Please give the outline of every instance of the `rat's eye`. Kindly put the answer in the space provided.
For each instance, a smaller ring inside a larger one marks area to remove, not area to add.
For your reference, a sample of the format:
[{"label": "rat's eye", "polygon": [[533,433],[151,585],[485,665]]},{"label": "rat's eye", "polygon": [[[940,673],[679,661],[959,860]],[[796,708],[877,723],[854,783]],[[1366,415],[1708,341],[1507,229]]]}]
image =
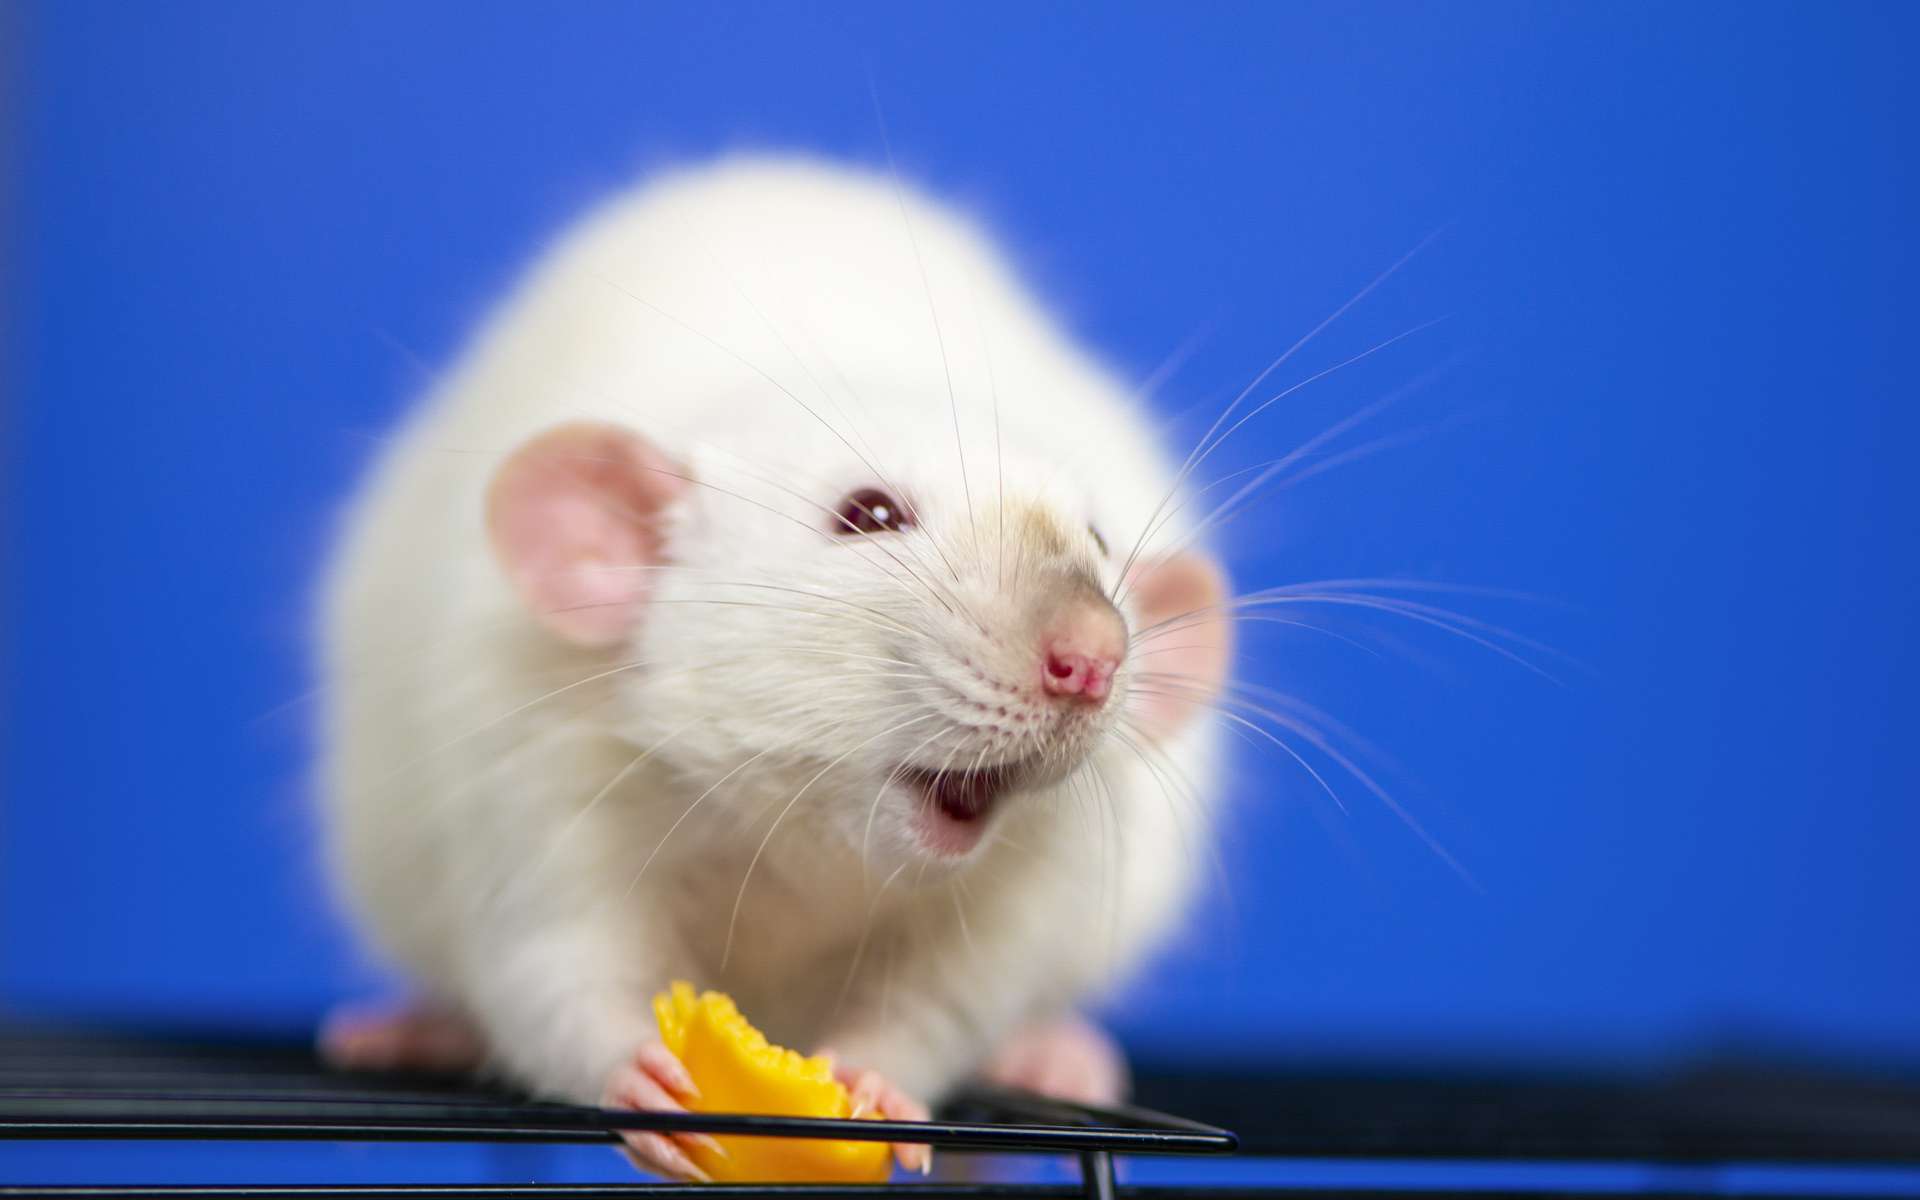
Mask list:
[{"label": "rat's eye", "polygon": [[1109,546],[1096,527],[1089,523],[1088,529],[1102,557],[1110,557]]},{"label": "rat's eye", "polygon": [[911,510],[884,491],[865,487],[852,493],[840,503],[832,530],[840,535],[866,534],[888,531],[898,531],[913,527],[916,523]]}]

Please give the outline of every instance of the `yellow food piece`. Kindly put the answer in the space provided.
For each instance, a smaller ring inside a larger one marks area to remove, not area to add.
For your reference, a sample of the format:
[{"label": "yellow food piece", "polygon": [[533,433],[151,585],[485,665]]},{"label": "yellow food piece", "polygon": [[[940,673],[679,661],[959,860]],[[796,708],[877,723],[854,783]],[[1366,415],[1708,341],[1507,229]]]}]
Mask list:
[{"label": "yellow food piece", "polygon": [[[740,1014],[731,997],[711,990],[697,995],[691,984],[675,980],[669,991],[655,995],[653,1007],[663,1043],[688,1070],[701,1094],[686,1107],[697,1112],[761,1114],[818,1118],[850,1118],[852,1097],[834,1077],[828,1058],[806,1056],[772,1044]],[[725,1159],[701,1147],[682,1145],[692,1160],[715,1181],[878,1182],[889,1177],[891,1148],[886,1142],[726,1136],[717,1139],[727,1152]]]}]

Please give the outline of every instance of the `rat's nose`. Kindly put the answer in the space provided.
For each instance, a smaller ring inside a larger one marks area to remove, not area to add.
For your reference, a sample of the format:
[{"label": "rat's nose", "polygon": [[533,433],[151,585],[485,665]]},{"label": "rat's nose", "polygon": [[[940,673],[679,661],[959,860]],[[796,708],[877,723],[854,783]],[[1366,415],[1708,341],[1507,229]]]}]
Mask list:
[{"label": "rat's nose", "polygon": [[1111,680],[1126,649],[1126,628],[1121,616],[1104,597],[1088,597],[1068,603],[1050,622],[1042,646],[1042,687],[1047,693],[1067,699],[1097,704],[1104,701],[1110,690]]}]

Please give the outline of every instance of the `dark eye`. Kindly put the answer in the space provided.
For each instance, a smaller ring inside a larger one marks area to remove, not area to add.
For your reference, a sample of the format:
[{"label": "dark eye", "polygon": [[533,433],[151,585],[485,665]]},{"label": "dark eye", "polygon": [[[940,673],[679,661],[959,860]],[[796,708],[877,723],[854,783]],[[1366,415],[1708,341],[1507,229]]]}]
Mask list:
[{"label": "dark eye", "polygon": [[1098,530],[1093,525],[1089,524],[1088,529],[1102,557],[1110,557],[1110,551],[1107,543]]},{"label": "dark eye", "polygon": [[868,534],[886,531],[898,531],[913,527],[915,522],[911,511],[890,495],[877,489],[865,488],[851,493],[841,503],[837,511],[833,531],[841,535]]}]

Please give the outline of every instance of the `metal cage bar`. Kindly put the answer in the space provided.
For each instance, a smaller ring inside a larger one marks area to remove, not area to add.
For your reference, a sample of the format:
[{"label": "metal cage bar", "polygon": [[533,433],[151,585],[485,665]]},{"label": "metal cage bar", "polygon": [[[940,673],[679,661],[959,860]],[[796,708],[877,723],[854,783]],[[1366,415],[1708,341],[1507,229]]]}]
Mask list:
[{"label": "metal cage bar", "polygon": [[[323,1068],[303,1043],[0,1031],[0,1139],[180,1139],[609,1143],[624,1129],[925,1142],[939,1149],[1067,1156],[1080,1164],[1079,1187],[923,1182],[876,1186],[698,1185],[710,1200],[847,1200],[901,1194],[932,1200],[1119,1200],[1203,1192],[1212,1200],[1229,1200],[1230,1191],[1115,1186],[1114,1155],[1218,1155],[1240,1149],[1265,1158],[1616,1163],[1693,1166],[1776,1164],[1920,1166],[1920,1085],[1908,1077],[1723,1067],[1652,1080],[1435,1075],[1407,1076],[1144,1070],[1138,1081],[1143,1099],[1206,1121],[1137,1106],[1089,1107],[1001,1089],[969,1088],[928,1122],[830,1121],[754,1115],[640,1113],[538,1102],[440,1077],[343,1075]],[[689,1185],[645,1183],[542,1187],[467,1185],[204,1187],[8,1189],[0,1178],[0,1199],[31,1195],[89,1200],[132,1194],[216,1200],[342,1200],[379,1195],[432,1198],[549,1196],[562,1200],[682,1194]]]}]

